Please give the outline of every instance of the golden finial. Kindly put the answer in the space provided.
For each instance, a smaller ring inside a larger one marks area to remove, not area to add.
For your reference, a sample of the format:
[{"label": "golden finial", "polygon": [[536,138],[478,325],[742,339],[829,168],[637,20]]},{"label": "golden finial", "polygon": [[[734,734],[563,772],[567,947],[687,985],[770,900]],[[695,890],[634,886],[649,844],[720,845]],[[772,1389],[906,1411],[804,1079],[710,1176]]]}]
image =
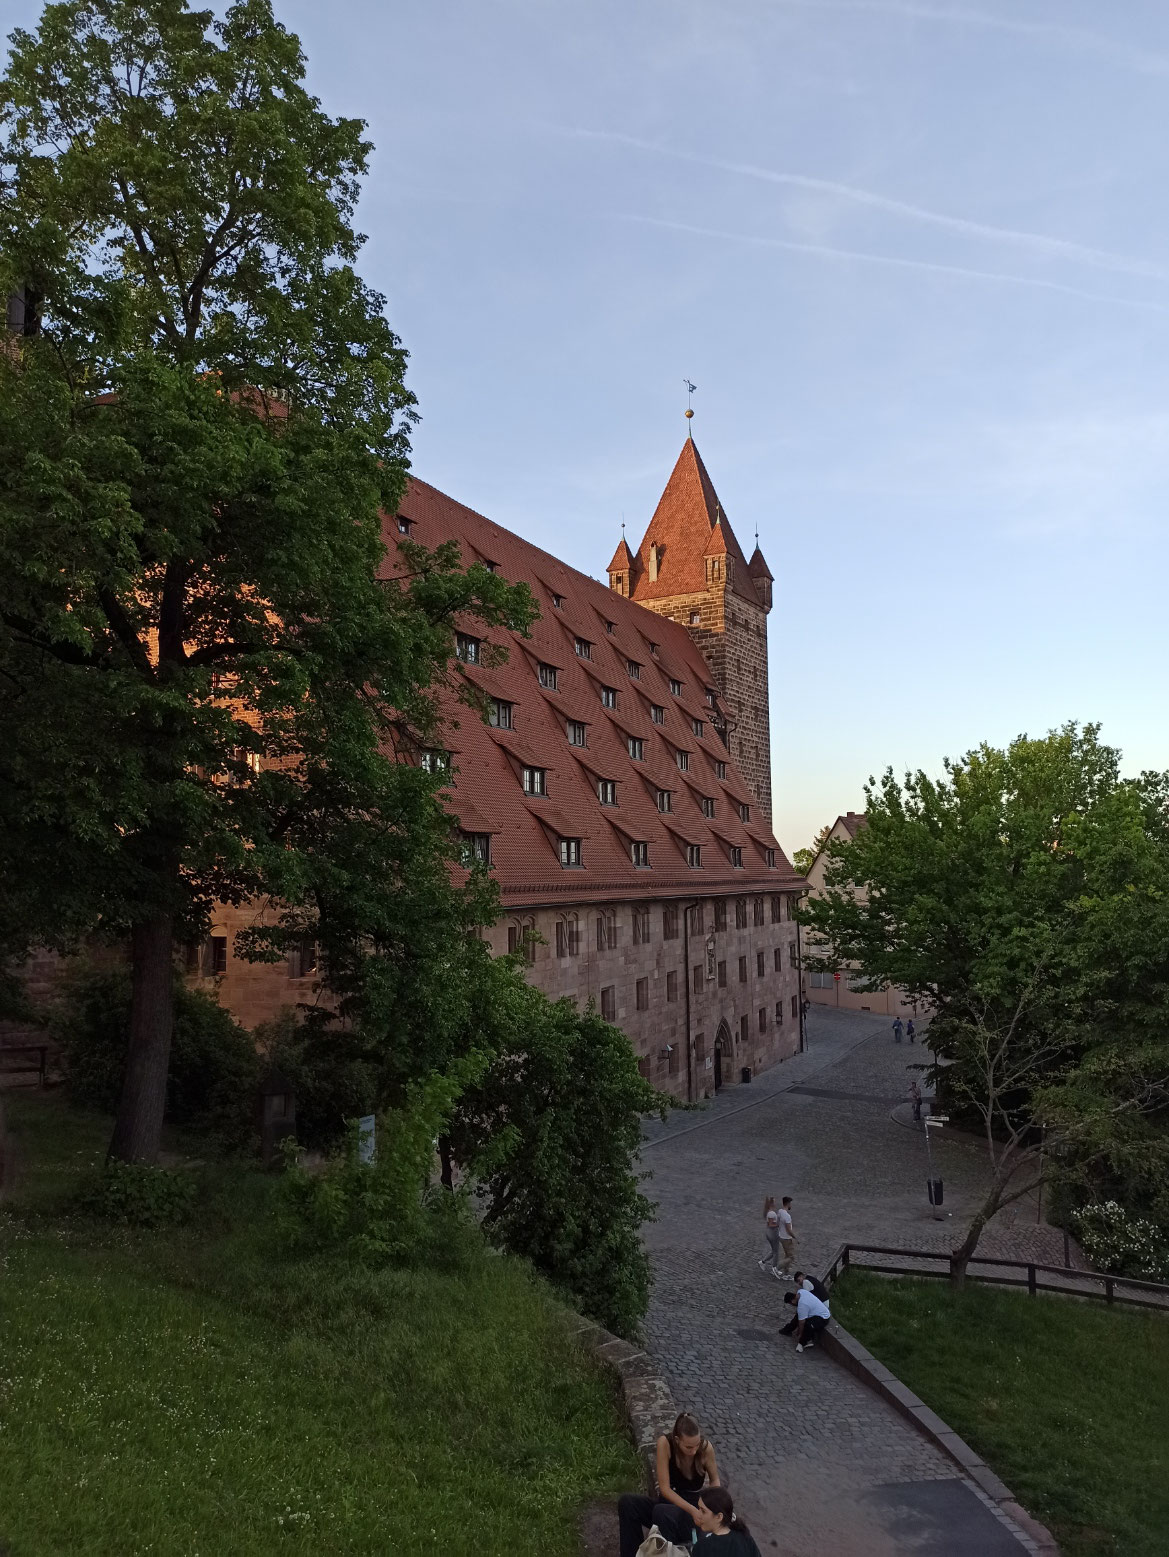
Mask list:
[{"label": "golden finial", "polygon": [[687,379],[689,378],[684,378],[684,382],[687,388],[688,396],[688,406],[684,413],[686,420],[690,422],[694,416],[694,412],[690,404],[690,399],[697,386]]}]

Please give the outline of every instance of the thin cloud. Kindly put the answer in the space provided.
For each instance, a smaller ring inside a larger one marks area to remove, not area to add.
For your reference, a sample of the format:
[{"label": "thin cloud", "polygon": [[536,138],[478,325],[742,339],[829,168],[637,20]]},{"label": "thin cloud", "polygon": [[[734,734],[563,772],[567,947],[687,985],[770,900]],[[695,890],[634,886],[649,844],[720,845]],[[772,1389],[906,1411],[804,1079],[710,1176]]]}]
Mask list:
[{"label": "thin cloud", "polygon": [[822,11],[827,10],[897,16],[1008,33],[1075,48],[1141,74],[1169,76],[1169,57],[1133,48],[1086,29],[1055,23],[1032,22],[962,6],[937,6],[912,0],[779,0],[786,7]]},{"label": "thin cloud", "polygon": [[551,126],[553,131],[566,137],[622,145],[671,159],[789,187],[815,191],[967,236],[1009,244],[1049,256],[1063,258],[1109,271],[1169,282],[1169,270],[1152,264],[1042,234],[991,225],[925,208],[862,188],[807,175],[784,172],[680,150],[617,131]]},{"label": "thin cloud", "polygon": [[854,261],[985,282],[1005,284],[1049,291],[1085,300],[1164,313],[1169,313],[1169,306],[1150,301],[1100,294],[1044,279],[830,246],[726,231],[638,214],[610,213],[615,219],[703,237],[793,252]]}]

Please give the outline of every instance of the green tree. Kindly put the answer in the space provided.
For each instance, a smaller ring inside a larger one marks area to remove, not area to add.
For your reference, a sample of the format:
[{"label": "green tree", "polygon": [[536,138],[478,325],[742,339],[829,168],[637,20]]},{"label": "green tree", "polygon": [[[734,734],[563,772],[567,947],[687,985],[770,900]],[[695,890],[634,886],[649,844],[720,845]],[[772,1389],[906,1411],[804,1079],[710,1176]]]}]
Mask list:
[{"label": "green tree", "polygon": [[491,1057],[489,1069],[461,1096],[449,1131],[454,1157],[478,1175],[485,1194],[483,1226],[490,1240],[527,1259],[586,1313],[619,1334],[633,1335],[645,1314],[651,1273],[639,1230],[653,1208],[640,1190],[635,1164],[640,1145],[640,1118],[647,1112],[664,1112],[666,1101],[642,1078],[627,1035],[600,1018],[591,1004],[582,1014],[569,999],[553,1002],[526,983],[515,959],[501,958],[485,966],[475,1030]]},{"label": "green tree", "polygon": [[826,894],[805,904],[800,917],[810,930],[808,966],[858,965],[873,981],[898,986],[934,1009],[929,1042],[949,1064],[944,1073],[947,1101],[980,1120],[992,1173],[987,1194],[951,1259],[958,1284],[986,1223],[998,1210],[1056,1174],[1091,1191],[1102,1176],[1119,1175],[1136,1187],[1163,1177],[1169,1157],[1161,1114],[1167,1102],[1169,986],[1169,780],[1156,774],[1122,781],[1118,753],[1100,742],[1098,726],[1067,726],[1038,740],[1021,737],[1003,751],[985,745],[948,764],[941,782],[918,772],[899,783],[890,772],[867,790],[867,826],[848,844],[829,842]]},{"label": "green tree", "polygon": [[819,830],[810,847],[802,847],[794,851],[792,858],[795,869],[805,876],[811,868],[819,851],[828,837],[831,830],[830,826],[826,825]]},{"label": "green tree", "polygon": [[110,1153],[129,1162],[155,1159],[166,1093],[176,943],[202,937],[212,902],[259,904],[249,954],[274,959],[301,933],[317,936],[348,1016],[368,1014],[384,1035],[401,1009],[414,1044],[428,994],[453,1030],[467,928],[490,914],[490,893],[476,876],[469,892],[451,883],[452,827],[436,796],[443,776],[391,760],[434,738],[433,688],[446,676],[456,612],[521,628],[531,619],[530,596],[476,565],[462,572],[455,548],[410,552],[411,572],[389,576],[379,524],[403,493],[413,400],[404,383],[405,356],[376,296],[357,276],[353,209],[369,151],[359,120],[330,118],[306,91],[299,41],[274,22],[268,0],[239,0],[218,20],[177,0],[67,0],[47,7],[35,33],[17,30],[0,90],[0,293],[22,295],[31,321],[0,350],[0,858],[9,956],[94,929],[129,938],[133,980],[126,1077]]}]

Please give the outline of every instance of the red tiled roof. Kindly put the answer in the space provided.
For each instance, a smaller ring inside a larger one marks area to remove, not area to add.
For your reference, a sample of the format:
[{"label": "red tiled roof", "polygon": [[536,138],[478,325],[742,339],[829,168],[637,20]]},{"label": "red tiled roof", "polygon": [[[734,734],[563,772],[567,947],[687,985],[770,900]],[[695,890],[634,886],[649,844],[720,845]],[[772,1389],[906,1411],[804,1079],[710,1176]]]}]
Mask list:
[{"label": "red tiled roof", "polygon": [[[705,556],[727,554],[735,561],[733,589],[757,603],[748,565],[692,438],[687,438],[638,550],[631,589],[634,600],[660,599],[676,595],[702,592],[706,587]],[[649,577],[649,549],[652,542],[659,547],[658,578]]]},{"label": "red tiled roof", "polygon": [[[504,578],[529,583],[542,611],[528,639],[467,620],[459,628],[508,650],[503,666],[461,666],[480,690],[513,704],[514,729],[490,727],[452,695],[444,698],[445,743],[454,753],[454,781],[445,803],[456,816],[465,802],[465,831],[492,833],[492,864],[506,906],[547,901],[580,902],[790,889],[800,881],[763,821],[742,830],[737,807],[754,799],[716,732],[706,694],[713,678],[685,627],[646,610],[418,480],[412,480],[398,512],[411,521],[411,538],[429,547],[454,538],[464,554],[492,559]],[[582,839],[582,868],[561,868],[556,836]],[[547,771],[547,797],[524,795],[520,770],[527,765]],[[587,744],[582,749],[568,744],[565,722],[571,719],[587,723]],[[600,805],[597,778],[616,781],[617,808]],[[540,662],[560,668],[556,692],[538,685]],[[629,842],[648,843],[650,870],[633,866]],[[655,803],[657,788],[672,790],[674,812],[661,814]],[[702,869],[687,867],[685,844],[702,844]],[[744,868],[731,868],[727,837],[744,847]],[[399,537],[395,520],[388,520],[383,533],[392,558]],[[716,799],[715,827],[701,814],[700,795]],[[604,685],[618,689],[618,708],[609,711],[600,702]],[[645,761],[634,761],[626,744],[630,735],[644,742]],[[575,639],[591,642],[591,659],[576,657]],[[666,708],[665,725],[652,723],[650,704]],[[678,750],[689,752],[689,772],[680,772],[674,756]],[[704,738],[693,736],[693,718],[704,720]],[[765,865],[765,848],[775,849],[776,869]],[[628,675],[628,660],[641,666],[640,680]],[[715,761],[726,763],[726,780],[716,778]],[[670,693],[670,679],[682,682],[681,696]]]}]

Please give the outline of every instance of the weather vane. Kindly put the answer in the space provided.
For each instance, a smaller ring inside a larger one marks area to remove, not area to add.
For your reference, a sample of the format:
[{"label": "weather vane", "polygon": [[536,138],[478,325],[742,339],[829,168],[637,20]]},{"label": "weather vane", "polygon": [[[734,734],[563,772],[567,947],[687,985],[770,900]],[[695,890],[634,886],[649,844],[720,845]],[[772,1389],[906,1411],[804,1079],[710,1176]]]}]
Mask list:
[{"label": "weather vane", "polygon": [[688,405],[684,414],[688,422],[693,418],[694,414],[692,407],[690,403],[691,397],[697,386],[691,382],[688,378],[684,378],[683,382],[685,383],[688,395]]}]

